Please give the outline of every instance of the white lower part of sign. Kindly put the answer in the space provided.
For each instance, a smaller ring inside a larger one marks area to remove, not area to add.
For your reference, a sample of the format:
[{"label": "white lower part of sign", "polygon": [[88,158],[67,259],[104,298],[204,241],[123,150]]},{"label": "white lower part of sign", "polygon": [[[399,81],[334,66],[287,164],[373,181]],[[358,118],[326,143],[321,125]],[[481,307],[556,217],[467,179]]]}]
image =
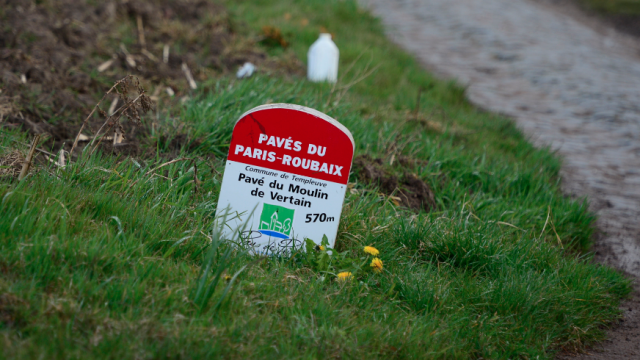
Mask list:
[{"label": "white lower part of sign", "polygon": [[258,253],[285,253],[294,248],[303,247],[304,239],[309,238],[319,245],[324,234],[328,237],[330,247],[334,246],[347,185],[297,175],[233,161],[227,161],[217,208],[217,217],[225,222],[223,237],[229,239],[238,239]]}]

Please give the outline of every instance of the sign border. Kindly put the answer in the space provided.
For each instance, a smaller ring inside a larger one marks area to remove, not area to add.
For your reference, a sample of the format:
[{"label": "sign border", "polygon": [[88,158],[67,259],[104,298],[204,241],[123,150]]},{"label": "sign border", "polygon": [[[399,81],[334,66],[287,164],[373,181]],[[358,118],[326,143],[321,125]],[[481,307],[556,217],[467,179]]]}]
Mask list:
[{"label": "sign border", "polygon": [[336,120],[329,116],[319,111],[305,106],[285,103],[275,103],[273,104],[266,104],[255,107],[247,111],[240,116],[234,125],[234,129],[238,122],[243,119],[250,114],[259,111],[263,110],[276,109],[284,109],[300,111],[304,112],[319,118],[326,121],[335,126],[346,134],[351,142],[355,154],[355,142],[353,137],[350,131],[342,124]]}]

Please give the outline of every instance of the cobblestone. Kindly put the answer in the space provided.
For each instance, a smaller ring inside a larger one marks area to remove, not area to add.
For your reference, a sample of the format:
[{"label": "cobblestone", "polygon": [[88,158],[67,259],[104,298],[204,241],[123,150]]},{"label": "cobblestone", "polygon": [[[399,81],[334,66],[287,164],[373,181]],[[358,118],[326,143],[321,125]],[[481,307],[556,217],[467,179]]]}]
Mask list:
[{"label": "cobblestone", "polygon": [[550,9],[541,3],[524,0],[363,0],[373,11],[381,16],[394,40],[415,54],[427,67],[443,77],[454,78],[467,87],[468,98],[480,107],[512,116],[523,130],[538,144],[556,149],[565,159],[563,174],[565,189],[575,196],[589,196],[592,209],[599,215],[598,226],[606,234],[613,258],[604,260],[636,276],[640,276],[640,178],[637,174],[640,164],[640,47],[614,32],[603,34],[580,22]]},{"label": "cobblestone", "polygon": [[552,147],[565,159],[562,174],[564,191],[576,197],[588,196],[591,210],[598,214],[597,226],[601,232],[594,247],[598,260],[619,268],[636,278],[636,294],[625,316],[626,322],[615,331],[600,358],[626,358],[640,355],[638,278],[640,274],[640,40],[621,35],[585,17],[572,13],[571,8],[558,6],[559,0],[361,0],[362,4],[368,7],[381,18],[393,40],[414,54],[426,67],[442,77],[454,78],[467,88],[467,98],[480,107],[513,117],[521,129],[538,145]]}]

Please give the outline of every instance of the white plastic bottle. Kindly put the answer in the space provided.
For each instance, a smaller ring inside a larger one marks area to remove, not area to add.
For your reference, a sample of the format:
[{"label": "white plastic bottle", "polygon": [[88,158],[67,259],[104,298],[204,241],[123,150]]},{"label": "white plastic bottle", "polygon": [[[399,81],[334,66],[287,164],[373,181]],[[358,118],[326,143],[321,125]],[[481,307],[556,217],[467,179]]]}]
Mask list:
[{"label": "white plastic bottle", "polygon": [[326,81],[335,83],[337,80],[339,57],[339,50],[331,38],[331,34],[325,33],[321,33],[318,40],[313,43],[309,49],[308,54],[308,79],[315,82],[319,82]]}]

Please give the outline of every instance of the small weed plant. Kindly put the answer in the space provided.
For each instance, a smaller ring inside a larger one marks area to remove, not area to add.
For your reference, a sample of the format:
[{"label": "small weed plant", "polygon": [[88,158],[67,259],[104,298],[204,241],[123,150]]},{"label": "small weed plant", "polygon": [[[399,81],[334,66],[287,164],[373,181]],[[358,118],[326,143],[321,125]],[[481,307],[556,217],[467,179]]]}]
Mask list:
[{"label": "small weed plant", "polygon": [[334,249],[329,247],[329,243],[326,235],[323,235],[322,242],[318,245],[310,239],[305,239],[305,247],[303,252],[300,248],[292,254],[292,261],[299,266],[309,268],[319,275],[321,281],[328,280],[344,281],[356,279],[363,276],[368,273],[381,273],[383,269],[383,263],[378,257],[379,251],[371,246],[365,246],[360,256],[352,256],[354,252],[349,250],[338,252]]}]

